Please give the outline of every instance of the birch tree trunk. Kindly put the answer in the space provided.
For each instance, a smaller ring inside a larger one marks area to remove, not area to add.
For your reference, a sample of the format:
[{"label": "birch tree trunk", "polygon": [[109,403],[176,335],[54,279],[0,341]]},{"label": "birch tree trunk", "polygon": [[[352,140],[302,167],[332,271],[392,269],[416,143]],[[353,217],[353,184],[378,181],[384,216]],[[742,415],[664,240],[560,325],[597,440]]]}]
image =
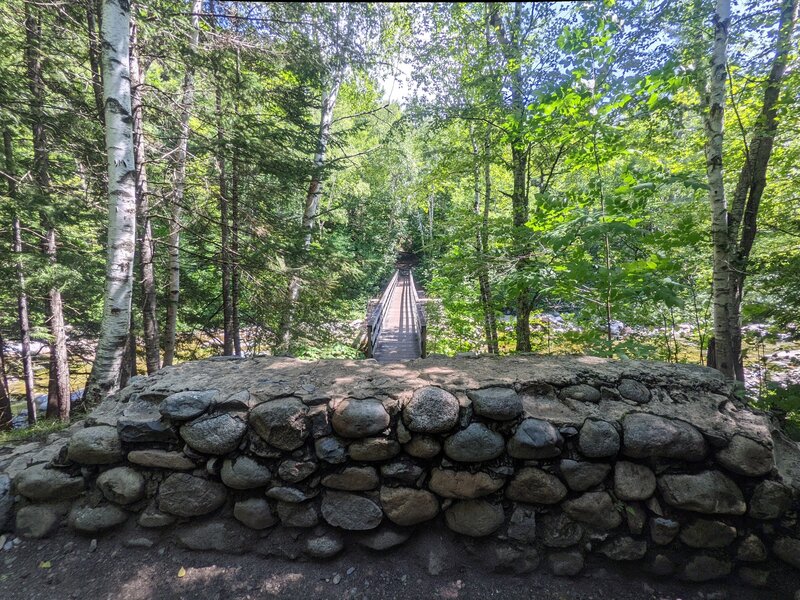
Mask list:
[{"label": "birch tree trunk", "polygon": [[706,164],[712,220],[711,228],[713,248],[713,314],[716,349],[716,368],[729,378],[734,379],[733,349],[730,327],[730,318],[732,298],[730,284],[730,242],[728,234],[728,213],[723,180],[723,148],[727,66],[726,53],[730,15],[730,0],[717,0],[715,13],[713,17],[714,39],[708,93],[708,110],[705,116],[706,146]]},{"label": "birch tree trunk", "polygon": [[0,334],[0,431],[11,429],[11,423],[12,415],[8,384],[6,372],[6,365],[4,347],[4,339]]},{"label": "birch tree trunk", "polygon": [[151,375],[160,369],[160,338],[157,313],[157,296],[154,263],[154,245],[149,208],[148,182],[146,166],[146,146],[144,137],[143,86],[145,75],[140,66],[138,50],[138,29],[135,19],[131,19],[130,48],[131,106],[133,114],[133,133],[136,182],[136,205],[138,226],[137,231],[137,246],[139,253],[139,264],[141,283],[142,316],[147,374]]},{"label": "birch tree trunk", "polygon": [[133,269],[136,239],[136,182],[131,109],[129,63],[130,8],[128,0],[103,0],[103,21],[101,33],[108,177],[109,207],[106,277],[103,318],[95,358],[84,396],[89,406],[96,404],[118,388],[130,322]]},{"label": "birch tree trunk", "polygon": [[[174,188],[171,209],[170,230],[168,239],[169,253],[169,290],[167,304],[167,315],[165,337],[164,366],[173,365],[176,343],[177,316],[180,297],[180,239],[183,201],[184,197],[186,166],[189,134],[189,122],[194,100],[194,68],[191,62],[187,66],[184,78],[180,120],[179,140],[175,155]],[[202,10],[202,0],[192,0],[191,10],[190,50],[194,54],[199,42],[199,15]]]}]

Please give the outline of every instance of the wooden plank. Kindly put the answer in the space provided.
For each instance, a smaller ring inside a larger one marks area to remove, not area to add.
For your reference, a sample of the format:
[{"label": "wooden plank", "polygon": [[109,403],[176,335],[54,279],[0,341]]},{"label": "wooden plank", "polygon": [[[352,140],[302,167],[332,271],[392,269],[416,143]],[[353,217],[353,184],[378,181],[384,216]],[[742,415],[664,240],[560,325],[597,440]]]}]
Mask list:
[{"label": "wooden plank", "polygon": [[380,335],[373,351],[373,357],[380,362],[392,362],[419,358],[418,333],[416,329],[416,321],[414,317],[415,305],[408,272],[401,272],[398,277],[396,288],[385,314]]}]

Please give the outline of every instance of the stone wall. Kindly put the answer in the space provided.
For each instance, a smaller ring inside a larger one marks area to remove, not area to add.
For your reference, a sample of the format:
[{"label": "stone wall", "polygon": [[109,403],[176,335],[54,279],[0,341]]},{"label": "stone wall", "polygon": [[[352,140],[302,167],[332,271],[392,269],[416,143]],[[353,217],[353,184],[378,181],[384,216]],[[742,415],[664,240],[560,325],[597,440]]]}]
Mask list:
[{"label": "stone wall", "polygon": [[435,358],[387,366],[368,361],[305,362],[280,358],[210,359],[167,368],[148,378],[140,378],[98,408],[47,463],[31,460],[9,471],[14,483],[4,499],[16,498],[14,527],[19,535],[43,538],[63,523],[90,537],[125,525],[130,536],[158,529],[190,548],[320,558],[332,556],[350,542],[381,551],[403,543],[419,528],[438,524],[467,539],[479,538],[488,564],[525,573],[542,563],[559,575],[578,575],[589,555],[616,561],[637,561],[650,572],[698,582],[735,574],[750,585],[766,585],[787,563],[800,569],[800,534],[796,521],[800,451],[762,416],[740,403],[715,371],[695,367],[587,358],[484,357],[451,359]]}]

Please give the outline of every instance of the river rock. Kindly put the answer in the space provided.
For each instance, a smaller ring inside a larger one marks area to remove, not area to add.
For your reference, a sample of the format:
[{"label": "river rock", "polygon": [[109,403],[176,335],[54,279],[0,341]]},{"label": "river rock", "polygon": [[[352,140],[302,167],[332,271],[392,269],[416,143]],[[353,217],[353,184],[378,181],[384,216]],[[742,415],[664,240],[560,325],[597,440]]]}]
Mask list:
[{"label": "river rock", "polygon": [[154,501],[150,503],[139,515],[137,519],[137,523],[140,527],[147,528],[159,528],[171,525],[176,522],[176,517],[172,515],[163,512],[158,509]]},{"label": "river rock", "polygon": [[777,481],[766,480],[759,483],[755,488],[752,496],[750,502],[749,516],[756,519],[766,520],[777,519],[781,517],[789,508],[791,504],[791,490]]},{"label": "river rock", "polygon": [[778,538],[773,545],[773,552],[779,559],[792,566],[796,569],[800,570],[800,540],[786,537]]},{"label": "river rock", "polygon": [[322,515],[326,522],[333,526],[348,530],[356,530],[356,531],[373,529],[379,525],[383,517],[381,509],[375,502],[365,497],[350,493],[334,491],[325,491],[322,502]]},{"label": "river rock", "polygon": [[473,411],[478,415],[495,420],[503,421],[512,420],[522,414],[523,410],[522,402],[519,396],[512,388],[494,387],[477,390],[467,391],[468,396],[472,401]]},{"label": "river rock", "polygon": [[401,483],[408,485],[412,485],[416,483],[424,471],[420,466],[408,460],[400,460],[387,464],[381,466],[381,475],[386,479]]},{"label": "river rock", "polygon": [[621,380],[617,388],[621,396],[638,404],[644,404],[649,402],[651,397],[650,391],[645,385],[638,381],[626,378]]},{"label": "river rock", "polygon": [[231,459],[225,459],[220,472],[220,476],[224,484],[231,488],[241,490],[251,489],[266,486],[272,477],[269,468],[259,463],[253,459],[247,456],[241,456]]},{"label": "river rock", "polygon": [[684,566],[680,573],[680,577],[686,580],[694,582],[701,582],[724,578],[731,574],[732,567],[730,561],[717,558],[711,556],[699,555],[691,558]]},{"label": "river rock", "polygon": [[347,450],[340,440],[334,437],[324,437],[316,439],[314,444],[316,456],[321,460],[333,464],[339,464],[347,461]]},{"label": "river rock", "polygon": [[85,534],[95,534],[118,526],[124,523],[127,519],[129,515],[126,511],[112,504],[103,504],[95,507],[84,505],[79,500],[69,513],[68,521],[71,528],[80,533]]},{"label": "river rock", "polygon": [[658,480],[658,486],[665,501],[670,505],[680,509],[709,514],[722,514],[741,515],[747,510],[741,491],[733,481],[718,471],[704,471],[697,474],[669,474],[661,476]]},{"label": "river rock", "polygon": [[125,505],[130,504],[139,500],[144,496],[145,488],[144,478],[140,473],[129,467],[116,467],[102,473],[97,479],[96,483],[106,499],[117,504]]},{"label": "river rock", "polygon": [[538,504],[555,504],[561,501],[567,494],[567,490],[563,483],[556,476],[534,467],[528,467],[518,470],[506,489],[506,496],[513,501]]},{"label": "river rock", "polygon": [[104,425],[93,427],[88,427],[77,431],[69,440],[67,456],[68,460],[87,465],[116,463],[121,461],[123,457],[120,440],[117,429]]},{"label": "river rock", "polygon": [[255,497],[238,501],[234,504],[233,515],[239,522],[248,527],[255,530],[260,530],[268,528],[274,525],[279,521],[273,513],[268,501],[264,498],[259,498]]},{"label": "river rock", "polygon": [[625,461],[619,461],[615,464],[614,471],[614,492],[617,497],[623,500],[644,500],[650,497],[654,492],[656,488],[656,477],[652,470],[647,466]]},{"label": "river rock", "polygon": [[84,481],[82,477],[74,477],[61,470],[48,468],[46,464],[42,463],[24,469],[14,478],[14,487],[17,493],[33,500],[61,500],[75,498],[84,492]]},{"label": "river rock", "polygon": [[348,448],[351,459],[355,461],[382,461],[387,460],[397,455],[401,449],[399,444],[396,440],[380,437],[373,437],[360,440],[353,442]]},{"label": "river rock", "polygon": [[561,390],[561,395],[563,398],[576,400],[586,402],[598,403],[600,401],[601,397],[600,391],[595,387],[585,384],[580,384],[566,387]]},{"label": "river rock", "polygon": [[525,459],[538,459],[554,457],[560,455],[563,442],[563,438],[556,428],[548,422],[540,419],[529,418],[523,420],[516,428],[512,437],[508,442],[507,447],[508,454],[514,458]]},{"label": "river rock", "polygon": [[132,463],[145,467],[160,468],[172,470],[187,470],[195,468],[196,464],[182,453],[155,449],[145,449],[128,452],[127,460]]},{"label": "river rock", "polygon": [[433,468],[429,484],[430,489],[440,496],[447,498],[470,499],[488,495],[500,489],[505,484],[505,478],[493,476],[485,472],[480,472],[457,471],[449,469]]},{"label": "river rock", "polygon": [[393,488],[384,486],[380,492],[380,499],[383,510],[388,518],[397,525],[404,526],[411,526],[434,518],[439,510],[439,504],[437,499],[430,491],[404,487]]},{"label": "river rock", "polygon": [[440,441],[432,436],[424,435],[414,435],[410,441],[404,445],[404,450],[411,456],[423,459],[429,459],[435,457],[441,452],[442,446]]},{"label": "river rock", "polygon": [[278,470],[278,474],[282,480],[291,483],[297,483],[306,479],[317,470],[317,463],[309,461],[299,461],[290,459],[280,463]]},{"label": "river rock", "polygon": [[46,537],[54,531],[60,522],[60,516],[58,512],[54,507],[46,505],[29,505],[19,508],[16,513],[15,528],[17,534],[27,538],[39,539]]},{"label": "river rock", "polygon": [[577,551],[571,551],[567,552],[554,552],[548,555],[548,564],[552,573],[557,576],[565,576],[570,577],[578,575],[583,569],[584,565],[584,559],[582,554]]},{"label": "river rock", "polygon": [[742,540],[738,547],[736,555],[736,559],[740,561],[751,562],[759,562],[767,560],[767,551],[765,545],[758,536],[754,534],[750,534]]},{"label": "river rock", "polygon": [[455,427],[458,421],[459,403],[455,396],[440,388],[431,386],[416,389],[411,398],[403,409],[402,416],[404,423],[410,431],[422,433],[445,433]]},{"label": "river rock", "polygon": [[693,426],[685,422],[646,413],[633,413],[628,415],[623,419],[624,455],[636,458],[648,458],[652,457],[669,458],[691,461],[698,461],[703,459],[707,452],[707,445],[701,433]]},{"label": "river rock", "polygon": [[735,434],[728,446],[717,453],[717,459],[720,464],[731,472],[751,477],[755,477],[765,475],[771,471],[775,464],[772,448],[739,434]]},{"label": "river rock", "polygon": [[680,538],[683,543],[693,548],[722,548],[728,546],[735,540],[737,531],[735,527],[731,526],[719,521],[703,519],[696,519],[683,527],[680,533]]},{"label": "river rock", "polygon": [[590,528],[600,530],[607,530],[614,529],[622,523],[622,517],[616,508],[610,495],[606,492],[587,492],[577,498],[563,502],[563,510],[570,518],[584,524]]},{"label": "river rock", "polygon": [[674,540],[678,533],[680,528],[679,523],[671,519],[660,517],[655,517],[650,520],[650,535],[653,542],[659,545],[668,545]]},{"label": "river rock", "polygon": [[117,431],[119,438],[122,442],[134,444],[147,443],[174,443],[178,441],[178,437],[170,423],[162,419],[160,414],[153,408],[154,412],[134,413],[129,416],[120,417],[117,421]]},{"label": "river rock", "polygon": [[192,550],[211,550],[234,554],[241,554],[249,550],[255,541],[257,534],[253,531],[244,527],[235,520],[225,519],[215,520],[187,524],[177,529],[176,534],[180,544]]},{"label": "river rock", "polygon": [[323,477],[321,482],[323,486],[337,490],[348,491],[362,491],[371,490],[377,488],[379,483],[379,479],[376,469],[372,467],[367,466],[365,467],[347,467],[339,473],[330,474]]},{"label": "river rock", "polygon": [[593,419],[587,419],[581,428],[578,441],[579,450],[584,456],[592,458],[610,457],[614,456],[619,452],[620,446],[620,436],[613,424],[606,421]]},{"label": "river rock", "polygon": [[342,536],[337,532],[329,529],[322,532],[316,533],[306,539],[304,553],[313,558],[324,559],[331,558],[343,550],[344,546],[344,542]]},{"label": "river rock", "polygon": [[220,455],[227,454],[237,449],[247,429],[246,422],[230,413],[220,413],[212,415],[203,416],[184,425],[180,429],[180,434],[189,447],[199,452],[206,454]]},{"label": "river rock", "polygon": [[647,542],[644,540],[635,539],[629,536],[623,536],[614,539],[602,545],[599,552],[611,560],[620,561],[629,561],[638,560],[644,557],[647,551]]},{"label": "river rock", "polygon": [[412,531],[409,529],[401,529],[391,526],[384,526],[361,535],[357,539],[359,544],[369,549],[379,551],[384,551],[398,546],[406,542],[411,536]]},{"label": "river rock", "polygon": [[374,398],[364,399],[346,399],[338,403],[332,417],[333,428],[337,434],[347,438],[363,438],[378,434],[388,427],[390,422],[390,417],[382,402]]},{"label": "river rock", "polygon": [[223,505],[227,496],[225,487],[220,483],[183,473],[172,473],[160,485],[158,493],[158,508],[163,511],[177,516],[188,517],[198,516],[210,513]]},{"label": "river rock", "polygon": [[445,511],[445,520],[448,527],[455,532],[472,537],[481,537],[489,535],[499,529],[505,520],[502,506],[490,503],[484,500],[463,500],[455,503]]},{"label": "river rock", "polygon": [[608,475],[611,469],[611,465],[604,463],[593,463],[568,459],[562,459],[559,464],[560,471],[569,488],[576,491],[584,491],[598,485],[603,482]]},{"label": "river rock", "polygon": [[578,523],[569,518],[566,514],[560,512],[553,514],[546,514],[540,520],[541,525],[540,530],[543,544],[548,547],[563,548],[578,544],[584,536],[584,528]]},{"label": "river rock", "polygon": [[472,423],[464,429],[457,432],[445,440],[444,447],[445,454],[451,459],[461,462],[481,462],[491,460],[500,456],[503,452],[505,445],[503,437],[499,434],[491,430],[485,425],[481,423]]},{"label": "river rock", "polygon": [[190,420],[195,418],[206,412],[212,405],[218,394],[217,390],[206,390],[204,391],[184,391],[176,393],[166,397],[161,403],[159,407],[159,412],[163,415],[174,420]]},{"label": "river rock", "polygon": [[302,446],[309,433],[308,407],[296,398],[282,398],[262,403],[253,409],[250,414],[250,424],[259,436],[272,446],[284,450],[294,450]]},{"label": "river rock", "polygon": [[297,487],[287,486],[275,486],[266,490],[265,495],[269,498],[282,502],[291,503],[298,503],[305,502],[317,496],[320,490],[315,489],[310,489],[306,491]]},{"label": "river rock", "polygon": [[319,512],[314,502],[291,503],[285,502],[278,502],[277,509],[279,518],[284,526],[291,527],[308,528],[315,527],[319,522]]}]

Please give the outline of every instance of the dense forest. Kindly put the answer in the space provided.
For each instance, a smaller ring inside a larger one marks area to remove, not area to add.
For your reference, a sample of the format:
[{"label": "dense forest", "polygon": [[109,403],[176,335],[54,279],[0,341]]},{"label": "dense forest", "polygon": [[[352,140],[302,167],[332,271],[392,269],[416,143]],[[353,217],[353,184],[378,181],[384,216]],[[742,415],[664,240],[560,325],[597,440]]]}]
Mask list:
[{"label": "dense forest", "polygon": [[755,404],[782,409],[791,419],[800,408],[800,256],[798,0],[612,0],[564,3],[263,3],[191,0],[4,0],[0,5],[0,127],[3,137],[0,192],[0,429],[44,418],[52,427],[69,420],[71,398],[95,402],[137,374],[149,374],[169,364],[212,355],[286,354],[302,358],[363,358],[365,307],[392,275],[398,253],[414,253],[415,275],[429,296],[429,352],[572,353],[705,364],[742,383]]}]

